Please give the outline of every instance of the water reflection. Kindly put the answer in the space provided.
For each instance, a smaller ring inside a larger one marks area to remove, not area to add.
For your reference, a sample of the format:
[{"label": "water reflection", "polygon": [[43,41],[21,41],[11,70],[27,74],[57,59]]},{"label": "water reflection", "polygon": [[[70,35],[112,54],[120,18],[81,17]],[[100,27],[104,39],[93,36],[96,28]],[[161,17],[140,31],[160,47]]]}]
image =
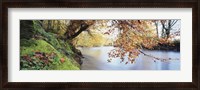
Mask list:
[{"label": "water reflection", "polygon": [[[164,62],[158,61],[154,62],[153,58],[140,54],[138,58],[136,58],[136,62],[133,64],[128,64],[120,63],[120,59],[118,58],[113,59],[111,63],[108,63],[107,61],[108,57],[107,53],[115,47],[99,47],[85,48],[87,47],[81,48],[80,47],[77,49],[80,49],[85,58],[83,59],[83,63],[81,67],[82,70],[180,70],[180,61],[178,60],[176,60],[168,62]],[[156,57],[165,58],[180,58],[180,52],[167,51],[163,51],[153,50],[154,51],[147,50],[143,50],[144,53],[150,54]]]}]

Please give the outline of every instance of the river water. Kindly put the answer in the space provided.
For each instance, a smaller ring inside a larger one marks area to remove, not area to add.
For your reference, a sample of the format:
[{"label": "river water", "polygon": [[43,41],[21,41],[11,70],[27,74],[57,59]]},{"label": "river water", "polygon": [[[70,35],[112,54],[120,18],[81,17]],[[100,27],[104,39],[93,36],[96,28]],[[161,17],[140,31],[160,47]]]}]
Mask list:
[{"label": "river water", "polygon": [[[107,61],[108,57],[108,55],[107,53],[111,50],[115,48],[113,47],[109,46],[111,47],[89,47],[91,48],[85,47],[78,47],[79,51],[80,49],[84,57],[82,60],[83,60],[83,64],[81,66],[81,70],[180,70],[180,60],[172,60],[168,62],[163,62],[156,60],[156,62],[155,63],[152,57],[145,56],[142,54],[141,54],[136,58],[136,62],[132,64],[128,63],[129,64],[121,63],[119,62],[122,61],[118,58],[116,58],[110,62]],[[144,50],[142,51],[149,55],[153,55],[155,57],[166,58],[174,58],[179,59],[180,57],[180,52],[169,51],[153,50]]]}]

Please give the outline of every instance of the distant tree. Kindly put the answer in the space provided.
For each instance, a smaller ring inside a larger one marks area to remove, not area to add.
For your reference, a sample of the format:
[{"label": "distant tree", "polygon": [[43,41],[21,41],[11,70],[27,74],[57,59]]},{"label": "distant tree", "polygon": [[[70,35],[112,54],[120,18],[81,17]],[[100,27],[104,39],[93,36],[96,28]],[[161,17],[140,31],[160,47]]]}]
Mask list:
[{"label": "distant tree", "polygon": [[173,26],[177,23],[178,20],[161,20],[162,28],[162,36],[163,38],[167,38],[168,39],[170,35],[170,31],[171,31]]},{"label": "distant tree", "polygon": [[159,21],[158,20],[154,20],[154,25],[155,23],[156,29],[157,36],[159,39],[159,31],[158,27]]}]

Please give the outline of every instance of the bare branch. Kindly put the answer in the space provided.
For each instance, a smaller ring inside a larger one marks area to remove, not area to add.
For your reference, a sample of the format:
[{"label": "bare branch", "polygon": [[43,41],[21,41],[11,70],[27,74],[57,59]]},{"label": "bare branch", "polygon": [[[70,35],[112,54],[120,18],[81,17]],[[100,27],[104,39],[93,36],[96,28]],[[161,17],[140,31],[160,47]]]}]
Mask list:
[{"label": "bare branch", "polygon": [[171,27],[172,27],[176,24],[178,20],[173,20]]},{"label": "bare branch", "polygon": [[180,60],[177,58],[173,58],[175,59],[171,58],[162,58],[156,57],[152,55],[147,54],[140,50],[137,50],[144,55],[155,59],[155,60],[159,60],[165,62],[165,61],[176,60]]}]

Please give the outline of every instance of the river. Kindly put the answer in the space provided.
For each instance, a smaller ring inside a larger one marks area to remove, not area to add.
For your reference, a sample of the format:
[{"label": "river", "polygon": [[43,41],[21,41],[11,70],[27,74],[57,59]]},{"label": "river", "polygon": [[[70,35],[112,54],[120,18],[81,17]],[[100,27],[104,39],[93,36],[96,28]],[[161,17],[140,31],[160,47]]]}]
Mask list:
[{"label": "river", "polygon": [[[83,60],[82,58],[83,63],[81,66],[81,70],[180,70],[180,60],[172,60],[168,62],[164,62],[158,61],[154,62],[153,58],[151,57],[146,56],[142,54],[141,54],[136,58],[136,62],[132,64],[128,63],[129,64],[121,63],[119,62],[122,61],[118,58],[116,58],[110,62],[107,61],[108,57],[107,53],[111,50],[115,48],[113,47],[109,46],[111,47],[78,47],[79,51],[80,49],[84,57]],[[152,55],[156,57],[165,58],[180,58],[180,52],[169,51],[153,50],[142,50],[147,54]]]}]

